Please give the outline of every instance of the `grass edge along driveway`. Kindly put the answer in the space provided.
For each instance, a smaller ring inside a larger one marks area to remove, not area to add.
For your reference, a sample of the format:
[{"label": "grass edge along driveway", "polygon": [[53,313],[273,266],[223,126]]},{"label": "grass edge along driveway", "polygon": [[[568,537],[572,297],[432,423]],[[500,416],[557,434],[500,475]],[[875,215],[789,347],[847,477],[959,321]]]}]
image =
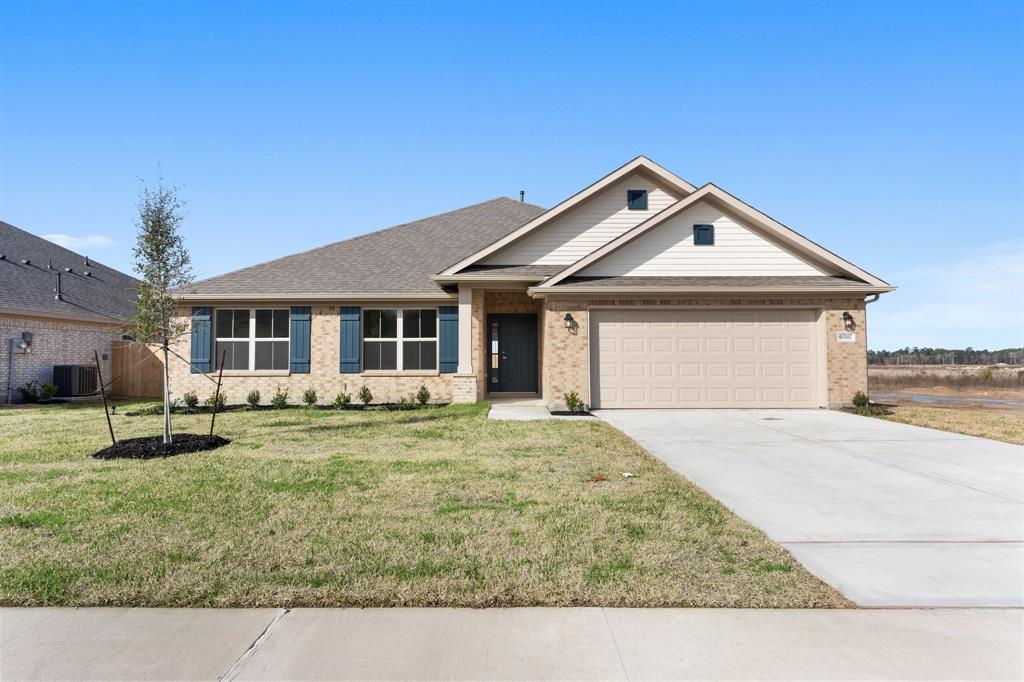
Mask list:
[{"label": "grass edge along driveway", "polygon": [[[234,411],[218,416],[218,431],[234,441],[219,450],[150,461],[95,461],[88,455],[106,444],[102,408],[58,406],[0,412],[0,605],[95,605],[256,607],[339,606],[565,606],[824,607],[851,606],[840,594],[805,570],[782,548],[616,430],[600,421],[497,422],[486,419],[487,405],[460,405],[403,412],[340,412],[316,410]],[[130,417],[118,414],[114,426],[120,438],[160,433],[160,416]],[[209,416],[177,416],[178,432],[204,432]]]}]

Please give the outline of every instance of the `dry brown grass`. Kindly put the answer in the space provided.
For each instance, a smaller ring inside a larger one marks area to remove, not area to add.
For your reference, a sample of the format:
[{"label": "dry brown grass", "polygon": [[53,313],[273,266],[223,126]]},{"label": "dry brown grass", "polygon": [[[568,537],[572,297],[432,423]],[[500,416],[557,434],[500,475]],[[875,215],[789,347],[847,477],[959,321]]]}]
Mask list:
[{"label": "dry brown grass", "polygon": [[[93,461],[88,455],[106,443],[101,409],[56,407],[0,411],[0,604],[10,605],[311,606],[501,605],[716,606],[773,607],[849,606],[842,596],[807,572],[782,548],[606,424],[590,422],[496,422],[485,419],[485,407],[469,405],[405,412],[334,412],[301,410],[226,413],[218,418],[219,432],[235,441],[219,450],[161,460]],[[115,429],[124,437],[158,433],[160,417],[116,416]],[[178,416],[178,431],[202,432],[209,417]]]},{"label": "dry brown grass", "polygon": [[990,366],[930,365],[870,365],[868,369],[868,381],[870,389],[885,390],[895,390],[911,388],[947,388],[961,391],[965,390],[986,391],[1024,390],[1024,366]]},{"label": "dry brown grass", "polygon": [[1024,414],[1017,414],[986,411],[925,407],[900,406],[892,408],[892,414],[884,418],[892,421],[1019,444],[1024,444]]}]

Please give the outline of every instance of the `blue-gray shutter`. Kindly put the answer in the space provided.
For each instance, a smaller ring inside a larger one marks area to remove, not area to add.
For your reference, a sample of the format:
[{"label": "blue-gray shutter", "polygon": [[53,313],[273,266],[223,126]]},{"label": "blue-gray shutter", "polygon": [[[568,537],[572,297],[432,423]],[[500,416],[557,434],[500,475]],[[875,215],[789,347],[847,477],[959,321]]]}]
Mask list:
[{"label": "blue-gray shutter", "polygon": [[458,371],[459,355],[458,306],[441,306],[439,310],[439,342],[440,348],[439,369],[440,373],[454,373]]},{"label": "blue-gray shutter", "polygon": [[207,373],[211,371],[211,358],[212,344],[211,333],[212,309],[208,307],[193,307],[191,321],[191,354],[190,361],[191,373]]},{"label": "blue-gray shutter", "polygon": [[290,307],[290,373],[310,373],[310,367],[311,307]]},{"label": "blue-gray shutter", "polygon": [[340,373],[360,373],[360,341],[361,337],[360,330],[360,307],[340,307]]}]

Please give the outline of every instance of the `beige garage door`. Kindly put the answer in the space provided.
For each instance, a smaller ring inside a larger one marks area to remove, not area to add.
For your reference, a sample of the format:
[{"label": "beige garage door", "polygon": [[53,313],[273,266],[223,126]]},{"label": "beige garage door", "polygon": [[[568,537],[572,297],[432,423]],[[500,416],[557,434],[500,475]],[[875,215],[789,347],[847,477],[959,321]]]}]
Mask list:
[{"label": "beige garage door", "polygon": [[591,353],[592,401],[596,408],[682,408],[817,407],[818,352],[816,310],[777,309],[773,310],[595,310],[591,312]]}]

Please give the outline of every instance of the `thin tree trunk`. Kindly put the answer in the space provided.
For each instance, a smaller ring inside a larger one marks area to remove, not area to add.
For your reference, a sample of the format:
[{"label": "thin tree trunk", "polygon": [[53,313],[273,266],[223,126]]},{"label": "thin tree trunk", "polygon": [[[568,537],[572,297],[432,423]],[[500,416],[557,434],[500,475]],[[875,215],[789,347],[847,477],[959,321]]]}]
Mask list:
[{"label": "thin tree trunk", "polygon": [[164,425],[163,442],[169,445],[172,441],[170,403],[169,382],[169,354],[167,341],[165,340],[163,346],[163,386],[164,408]]}]

